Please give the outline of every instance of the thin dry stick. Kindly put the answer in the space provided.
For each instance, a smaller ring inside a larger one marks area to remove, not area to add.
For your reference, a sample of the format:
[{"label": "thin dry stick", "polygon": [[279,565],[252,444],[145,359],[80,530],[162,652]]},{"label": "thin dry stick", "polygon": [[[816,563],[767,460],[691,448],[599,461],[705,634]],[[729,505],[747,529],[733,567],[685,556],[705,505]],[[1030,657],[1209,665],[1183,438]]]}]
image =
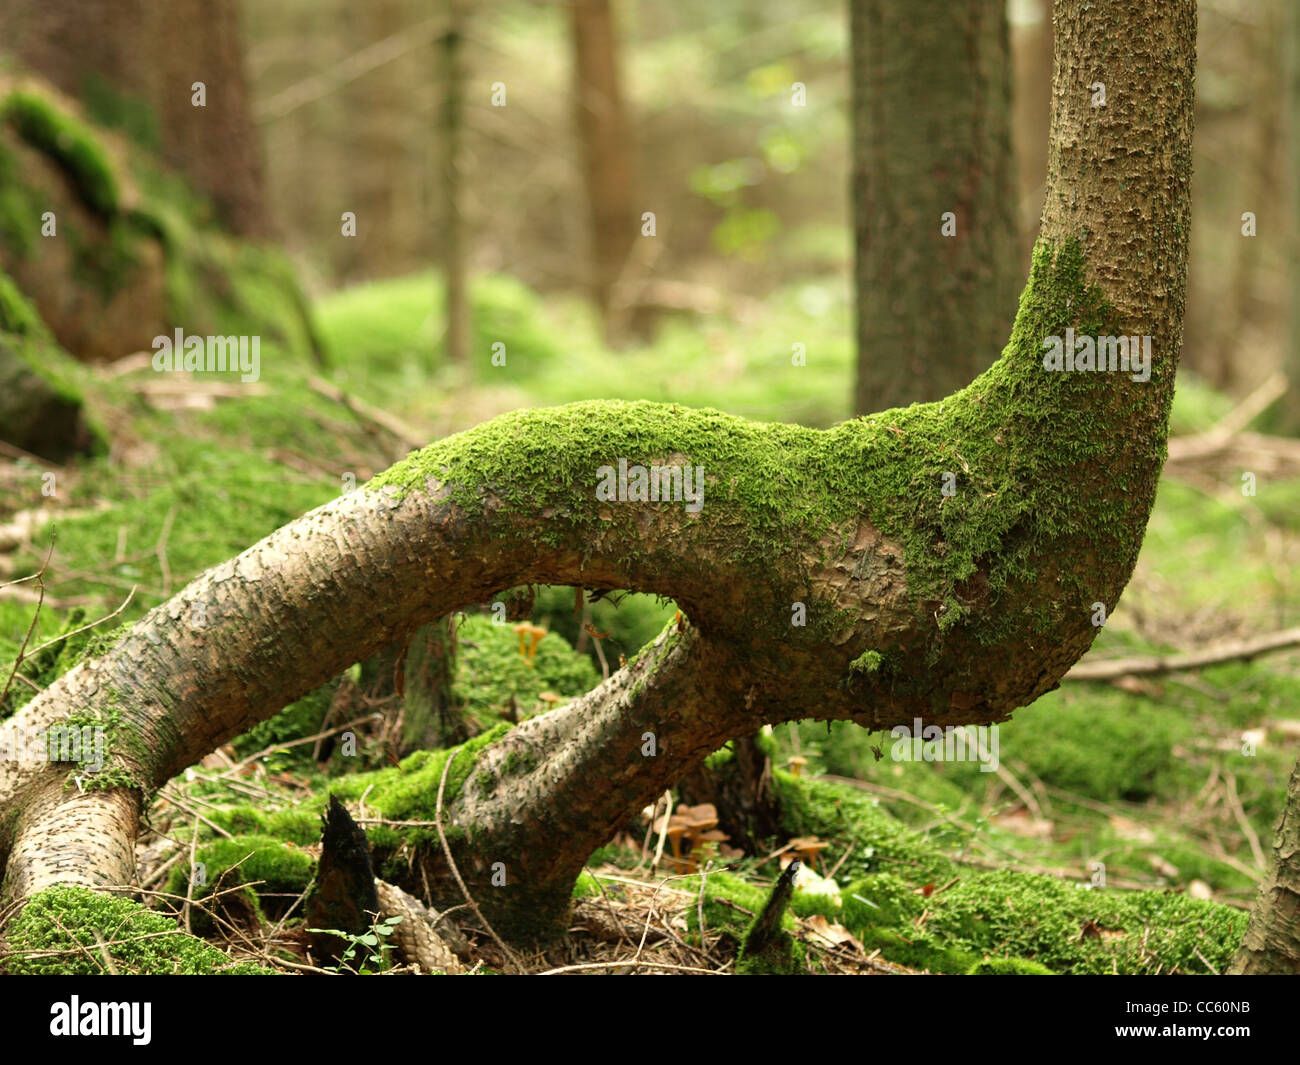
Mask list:
[{"label": "thin dry stick", "polygon": [[705,930],[705,923],[703,906],[708,870],[713,862],[707,860],[701,869],[700,885],[697,900],[697,911],[699,927],[700,944],[703,949],[706,945]]},{"label": "thin dry stick", "polygon": [[1248,639],[1225,641],[1196,652],[1163,656],[1135,657],[1079,663],[1065,675],[1064,680],[1081,681],[1115,680],[1126,676],[1155,675],[1184,670],[1191,670],[1241,659],[1251,659],[1259,655],[1294,646],[1300,645],[1300,626]]},{"label": "thin dry stick", "polygon": [[656,847],[654,859],[651,866],[652,875],[656,872],[662,859],[668,824],[672,814],[672,801],[671,790],[666,790],[664,794],[665,805],[664,822]]},{"label": "thin dry stick", "polygon": [[[89,960],[95,964],[103,967],[100,962],[76,936],[73,932],[66,927],[55,914],[50,916],[56,927],[66,935],[73,943],[76,949],[69,953],[81,953]],[[95,938],[100,942],[101,952],[106,947],[102,939],[96,931]]]},{"label": "thin dry stick", "polygon": [[159,538],[155,546],[155,552],[163,579],[162,591],[164,598],[171,598],[172,578],[166,554],[166,545],[176,513],[176,509],[173,505],[169,510],[165,518]]},{"label": "thin dry stick", "polygon": [[382,429],[395,438],[397,442],[408,449],[422,447],[425,439],[424,435],[391,414],[348,394],[333,384],[319,377],[313,377],[307,382],[310,388],[324,397],[342,405],[357,417]]},{"label": "thin dry stick", "polygon": [[223,777],[236,771],[265,756],[272,753],[313,742],[320,739],[348,729],[354,726],[381,716],[378,712],[373,712],[336,727],[305,738],[274,744],[243,759],[228,770],[224,770],[218,776]]},{"label": "thin dry stick", "polygon": [[453,857],[442,826],[442,811],[446,779],[453,760],[459,752],[459,748],[453,748],[448,754],[440,780],[435,809],[435,827],[439,837],[443,852],[453,876],[466,900],[484,927],[520,975],[524,973],[524,967],[486,919],[464,883]]},{"label": "thin dry stick", "polygon": [[79,633],[98,626],[111,619],[124,611],[131,601],[136,590],[134,586],[118,608],[98,620],[78,627],[51,639],[33,649],[30,655],[35,655],[46,648],[65,640]]},{"label": "thin dry stick", "polygon": [[183,849],[175,854],[156,869],[146,878],[141,883],[141,887],[147,888],[158,882],[169,870],[178,861],[185,856]]},{"label": "thin dry stick", "polygon": [[651,922],[655,914],[654,906],[660,890],[671,881],[695,874],[684,873],[671,875],[658,883],[655,888],[647,907],[646,919],[643,928],[641,938],[634,961],[639,959],[644,948]]},{"label": "thin dry stick", "polygon": [[373,43],[330,66],[326,75],[317,74],[283,89],[257,107],[255,118],[258,123],[266,123],[283,117],[303,106],[316,101],[375,69],[417,48],[424,46],[441,35],[447,19],[441,15],[423,21]]},{"label": "thin dry stick", "polygon": [[851,843],[827,874],[827,879],[834,880],[835,875],[854,850],[856,843]]},{"label": "thin dry stick", "polygon": [[38,621],[45,593],[44,584],[41,578],[47,566],[54,547],[54,537],[52,533],[49,550],[45,560],[35,576],[39,593],[37,605],[31,622],[25,635],[4,688],[0,693],[0,707],[4,704],[14,678],[24,659],[26,648]]},{"label": "thin dry stick", "polygon": [[602,668],[603,680],[608,680],[610,675],[608,663],[601,644],[601,639],[596,633],[595,626],[589,623],[585,623],[585,630],[590,634],[599,660]]},{"label": "thin dry stick", "polygon": [[537,974],[543,976],[560,974],[568,972],[599,969],[644,968],[677,972],[710,975],[725,975],[725,969],[716,970],[660,963],[632,960],[575,964],[553,969]]},{"label": "thin dry stick", "polygon": [[186,898],[183,909],[184,925],[187,933],[192,933],[191,920],[191,909],[193,902],[193,894],[195,863],[199,825],[197,817],[193,824],[192,836],[189,854],[190,867],[187,882]]},{"label": "thin dry stick", "polygon": [[658,808],[660,797],[656,797],[655,803],[651,809],[651,815],[639,853],[639,858],[634,870],[639,871],[645,863],[646,856],[651,836],[654,830],[654,826],[655,822],[658,818]]},{"label": "thin dry stick", "polygon": [[601,896],[601,902],[618,929],[620,941],[631,947],[631,941],[627,936],[621,919],[610,902],[604,886],[594,874],[590,874],[597,885]]},{"label": "thin dry stick", "polygon": [[1225,780],[1230,809],[1246,837],[1257,865],[1261,869],[1267,868],[1267,861],[1260,843],[1258,836],[1246,816],[1238,794],[1235,776],[1231,772],[1225,771]]},{"label": "thin dry stick", "polygon": [[104,963],[110,974],[115,975],[120,975],[118,970],[107,948],[107,945],[103,937],[97,929],[91,929],[92,933],[95,939],[102,956]]},{"label": "thin dry stick", "polygon": [[[201,821],[224,838],[233,838],[233,834],[204,816],[186,801],[182,799],[173,791],[160,791],[160,797],[170,803],[183,812],[195,818],[195,824]],[[205,801],[195,796],[187,796],[187,798],[201,803]]]}]

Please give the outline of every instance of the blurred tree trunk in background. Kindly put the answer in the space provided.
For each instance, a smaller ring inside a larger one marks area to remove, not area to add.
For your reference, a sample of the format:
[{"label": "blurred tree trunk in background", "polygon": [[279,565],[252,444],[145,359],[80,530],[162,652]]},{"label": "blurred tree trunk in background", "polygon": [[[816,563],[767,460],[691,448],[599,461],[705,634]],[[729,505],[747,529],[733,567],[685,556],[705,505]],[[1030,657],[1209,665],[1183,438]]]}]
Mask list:
[{"label": "blurred tree trunk in background", "polygon": [[467,15],[464,0],[448,0],[448,26],[440,41],[442,93],[442,239],[445,292],[446,349],[448,359],[456,364],[468,362],[470,341],[470,313],[468,283],[468,252],[465,219],[463,168],[464,102],[463,35]]},{"label": "blurred tree trunk in background", "polygon": [[1038,235],[1048,157],[1053,54],[1052,21],[1053,0],[1036,0],[1026,6],[1033,18],[1012,27],[1013,77],[1013,142],[1017,173],[1018,210],[1017,221],[1023,261],[1028,259]]},{"label": "blurred tree trunk in background", "polygon": [[[89,3],[84,0],[8,0],[0,17],[0,33],[8,53],[64,91],[88,104],[93,113],[111,109],[123,114],[143,104],[150,111],[154,143],[163,158],[213,201],[225,225],[241,236],[265,236],[269,230],[264,197],[261,153],[252,122],[244,65],[238,0],[116,0],[112,3]],[[207,106],[193,105],[195,82],[203,82]]]},{"label": "blurred tree trunk in background", "polygon": [[1011,129],[1009,41],[1005,5],[977,0],[851,0],[854,150],[853,177],[858,323],[857,413],[945,397],[965,385],[996,359],[1007,339],[1006,322],[1015,311],[1020,271]]},{"label": "blurred tree trunk in background", "polygon": [[[340,141],[347,155],[340,168],[345,170],[348,204],[339,206],[335,216],[344,209],[354,210],[358,216],[357,239],[343,242],[349,258],[342,271],[351,276],[383,275],[393,270],[389,263],[411,263],[408,243],[419,234],[419,205],[408,198],[410,163],[408,139],[420,135],[409,123],[410,107],[405,102],[410,92],[409,72],[403,63],[388,61],[357,79],[352,93],[340,97],[332,110],[346,117]],[[348,38],[353,52],[397,36],[414,21],[409,0],[369,0],[364,6],[344,8],[343,18],[353,31]]]},{"label": "blurred tree trunk in background", "polygon": [[1284,344],[1283,367],[1289,381],[1289,390],[1284,399],[1282,427],[1290,435],[1300,435],[1300,5],[1292,0],[1286,4],[1283,47],[1284,97],[1284,193],[1290,213],[1290,238],[1288,246],[1288,271],[1284,298],[1289,308]]},{"label": "blurred tree trunk in background", "polygon": [[607,342],[614,346],[619,341],[611,312],[612,291],[623,270],[635,238],[637,222],[630,137],[622,100],[618,44],[609,0],[570,0],[571,24],[574,52],[576,119],[582,147],[584,172],[592,230],[591,288],[605,324]]},{"label": "blurred tree trunk in background", "polygon": [[[995,360],[1006,339],[1006,323],[1015,308],[1021,266],[1011,137],[1010,46],[1004,5],[965,0],[951,7],[945,0],[922,0],[931,10],[914,9],[909,0],[851,0],[854,101],[854,214],[857,233],[858,372],[856,410],[863,413],[942,398],[963,387]],[[768,762],[757,739],[751,735],[733,743],[733,756],[718,773],[703,765],[682,783],[682,794],[690,803],[713,802],[732,817],[724,829],[748,850],[777,823]],[[1033,131],[1042,145],[1037,184],[1045,184],[1052,61],[1050,25],[1038,61],[1042,67],[1041,128]],[[949,210],[955,214],[955,236],[943,236],[940,217]]]},{"label": "blurred tree trunk in background", "polygon": [[1276,832],[1273,867],[1261,882],[1258,898],[1253,908],[1245,937],[1229,971],[1233,975],[1255,975],[1300,974],[1300,762],[1289,780],[1285,805]]}]

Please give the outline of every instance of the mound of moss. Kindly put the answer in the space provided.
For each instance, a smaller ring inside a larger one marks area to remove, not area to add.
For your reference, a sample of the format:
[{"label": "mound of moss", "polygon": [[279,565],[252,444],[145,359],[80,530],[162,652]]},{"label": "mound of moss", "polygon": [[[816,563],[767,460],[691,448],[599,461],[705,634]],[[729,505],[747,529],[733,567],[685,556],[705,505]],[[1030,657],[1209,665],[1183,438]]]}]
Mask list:
[{"label": "mound of moss", "polygon": [[[341,800],[356,800],[365,794],[367,808],[384,820],[435,821],[438,794],[444,767],[454,750],[456,757],[447,775],[443,801],[445,807],[458,795],[474,767],[477,755],[508,732],[512,726],[504,721],[455,748],[417,751],[393,767],[350,775],[331,781],[329,791]],[[404,858],[400,868],[385,869],[383,862],[405,846],[437,845],[437,833],[432,827],[423,826],[400,830],[389,826],[370,826],[367,831],[374,855],[377,875],[400,881],[406,871]],[[324,796],[310,805],[318,814],[324,810],[327,800]],[[451,839],[462,831],[450,825],[444,829]]]},{"label": "mound of moss", "polygon": [[486,616],[474,615],[466,618],[459,626],[456,674],[453,689],[457,701],[482,728],[500,722],[502,713],[510,708],[512,697],[522,717],[548,707],[539,697],[546,691],[565,698],[579,696],[594,687],[601,679],[588,657],[577,653],[560,634],[550,634],[540,640],[532,660],[520,652],[520,638],[510,623],[498,624]]},{"label": "mound of moss", "polygon": [[49,98],[34,92],[15,91],[0,104],[0,117],[11,123],[25,141],[56,160],[72,177],[79,194],[89,207],[107,217],[118,211],[119,183],[107,155],[90,127],[52,102]]},{"label": "mound of moss", "polygon": [[839,907],[825,897],[796,894],[791,907],[800,917],[821,913],[843,924],[863,942],[899,964],[946,973],[986,972],[992,963],[1017,972],[1047,971],[1077,974],[1200,974],[1225,969],[1245,933],[1246,915],[1227,906],[1171,891],[1093,890],[1049,876],[1013,871],[975,872],[948,859],[934,842],[898,822],[858,790],[831,782],[795,778],[778,770],[775,774],[786,831],[855,845],[841,868],[860,877],[842,891]]},{"label": "mound of moss", "polygon": [[[206,907],[213,893],[243,887],[237,894],[239,907],[259,918],[282,916],[306,889],[315,872],[316,862],[311,855],[271,836],[248,835],[217,839],[197,849],[195,860],[203,869],[203,883],[194,885],[189,897]],[[173,866],[168,878],[166,890],[173,897],[171,904],[178,907],[187,893],[188,865]],[[214,931],[214,922],[203,909],[194,908],[191,915],[191,926],[197,934],[208,935]],[[232,898],[224,894],[214,902],[225,912],[231,912]]]},{"label": "mound of moss", "polygon": [[[778,769],[772,773],[781,813],[782,826],[789,836],[816,836],[853,848],[841,866],[840,878],[858,876],[883,869],[906,869],[906,875],[920,883],[953,876],[953,864],[932,841],[909,829],[882,808],[877,801],[858,790],[831,782],[797,777]],[[832,865],[842,853],[837,846],[821,856]]]},{"label": "mound of moss", "polygon": [[49,975],[98,975],[110,973],[142,975],[268,975],[271,971],[249,963],[237,963],[220,950],[180,930],[173,919],[151,911],[127,899],[102,894],[78,887],[54,887],[34,895],[7,928],[2,970],[10,974]]}]

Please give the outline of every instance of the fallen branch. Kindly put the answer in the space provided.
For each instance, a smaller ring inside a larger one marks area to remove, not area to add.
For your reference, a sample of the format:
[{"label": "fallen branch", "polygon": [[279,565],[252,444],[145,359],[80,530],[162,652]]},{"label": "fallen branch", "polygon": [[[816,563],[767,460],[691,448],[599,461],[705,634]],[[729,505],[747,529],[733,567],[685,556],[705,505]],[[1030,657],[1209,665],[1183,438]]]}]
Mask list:
[{"label": "fallen branch", "polygon": [[1225,641],[1195,652],[1160,656],[1134,657],[1080,663],[1068,672],[1063,679],[1077,681],[1108,681],[1130,676],[1163,674],[1173,672],[1192,670],[1236,660],[1249,660],[1259,655],[1294,646],[1300,645],[1300,627],[1246,639]]},{"label": "fallen branch", "polygon": [[342,405],[360,419],[386,431],[408,450],[423,447],[423,438],[421,434],[396,417],[355,397],[349,395],[333,384],[319,377],[312,377],[308,383],[311,389],[324,397]]}]

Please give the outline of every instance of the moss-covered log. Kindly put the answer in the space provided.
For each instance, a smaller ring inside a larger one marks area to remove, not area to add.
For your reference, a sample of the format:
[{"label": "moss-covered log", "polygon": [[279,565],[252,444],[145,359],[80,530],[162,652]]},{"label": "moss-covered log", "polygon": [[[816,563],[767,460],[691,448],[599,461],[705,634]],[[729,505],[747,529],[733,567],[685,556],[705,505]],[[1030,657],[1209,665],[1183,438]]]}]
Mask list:
[{"label": "moss-covered log", "polygon": [[[84,662],[32,701],[8,727],[29,730],[75,715],[99,714],[111,738],[109,764],[95,791],[67,787],[68,768],[0,761],[5,894],[22,897],[54,884],[127,883],[140,795],[403,633],[526,582],[655,592],[675,599],[687,616],[597,689],[556,710],[470,742],[451,764],[442,812],[451,850],[473,894],[501,929],[521,937],[560,918],[584,859],[627,818],[730,738],[781,719],[848,719],[875,729],[922,718],[937,725],[999,721],[1051,688],[1094,640],[1096,602],[1112,609],[1133,570],[1162,463],[1181,335],[1188,231],[1195,24],[1194,0],[1102,5],[1058,3],[1052,149],[1042,237],[1003,357],[966,389],[938,403],[875,414],[820,431],[663,404],[600,402],[517,412],[428,446],[366,486],[302,517],[230,561],[203,574],[97,658]],[[1047,372],[1043,342],[1066,332],[1150,336],[1149,380],[1118,372]],[[601,499],[602,466],[702,469],[703,504]],[[1094,109],[1087,87],[1101,65],[1108,72],[1108,105]]]}]

